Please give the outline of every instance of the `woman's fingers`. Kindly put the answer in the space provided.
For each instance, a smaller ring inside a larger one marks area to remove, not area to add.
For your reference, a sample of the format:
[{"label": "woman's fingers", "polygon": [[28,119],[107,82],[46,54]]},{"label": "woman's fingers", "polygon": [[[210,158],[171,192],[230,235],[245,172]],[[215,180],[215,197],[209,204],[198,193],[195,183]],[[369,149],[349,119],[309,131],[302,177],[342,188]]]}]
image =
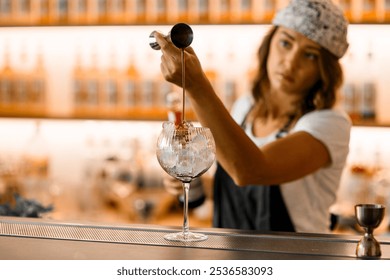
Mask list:
[{"label": "woman's fingers", "polygon": [[188,47],[184,49],[186,50],[185,51],[192,55],[196,55],[195,52],[192,47]]},{"label": "woman's fingers", "polygon": [[[160,46],[162,54],[161,58],[161,62],[160,66],[162,75],[167,81],[172,83],[182,88],[182,64],[181,49],[177,48],[173,43],[162,34],[158,32],[155,32],[156,41]],[[202,69],[199,61],[197,57],[195,52],[192,47],[187,47],[184,52],[185,56],[186,70],[186,87],[191,84],[196,84],[198,79],[202,78]]]},{"label": "woman's fingers", "polygon": [[158,32],[155,32],[155,34],[156,42],[159,44],[164,55],[173,56],[181,55],[180,54],[180,50],[176,47],[175,47],[171,41],[167,39],[164,35]]},{"label": "woman's fingers", "polygon": [[181,87],[181,57],[180,50],[176,47],[167,39],[161,33],[155,32],[154,36],[155,36],[157,42],[160,46],[162,54],[161,59],[161,63],[160,67],[163,75],[166,80],[175,84]]}]

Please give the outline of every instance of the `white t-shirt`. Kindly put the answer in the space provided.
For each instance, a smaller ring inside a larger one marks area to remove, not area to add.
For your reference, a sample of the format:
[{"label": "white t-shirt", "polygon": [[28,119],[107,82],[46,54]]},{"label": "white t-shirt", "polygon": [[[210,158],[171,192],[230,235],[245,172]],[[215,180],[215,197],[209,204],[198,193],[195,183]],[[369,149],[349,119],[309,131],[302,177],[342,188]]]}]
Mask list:
[{"label": "white t-shirt", "polygon": [[[340,110],[334,109],[321,110],[313,111],[302,116],[290,130],[289,134],[299,131],[305,131],[323,143],[327,148],[331,157],[331,165],[321,168],[317,171],[300,179],[287,183],[281,185],[280,189],[291,219],[297,232],[315,232],[324,233],[329,232],[330,220],[329,208],[335,202],[341,176],[349,150],[349,145],[351,122],[347,114]],[[237,101],[233,107],[232,114],[237,123],[241,124],[253,103],[251,96],[245,96]],[[245,128],[248,136],[260,147],[268,143],[276,140],[277,131],[265,137],[254,137],[251,123],[247,123]]]}]

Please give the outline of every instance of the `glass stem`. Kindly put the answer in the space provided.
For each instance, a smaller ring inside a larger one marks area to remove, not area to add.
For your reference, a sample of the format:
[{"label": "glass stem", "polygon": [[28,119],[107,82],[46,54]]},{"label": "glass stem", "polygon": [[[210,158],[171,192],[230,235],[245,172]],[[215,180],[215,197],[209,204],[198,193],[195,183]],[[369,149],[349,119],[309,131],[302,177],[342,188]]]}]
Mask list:
[{"label": "glass stem", "polygon": [[189,233],[189,228],[188,209],[188,199],[190,184],[190,182],[183,182],[182,185],[183,185],[184,201],[184,213],[183,228],[183,232],[184,238],[188,237]]}]

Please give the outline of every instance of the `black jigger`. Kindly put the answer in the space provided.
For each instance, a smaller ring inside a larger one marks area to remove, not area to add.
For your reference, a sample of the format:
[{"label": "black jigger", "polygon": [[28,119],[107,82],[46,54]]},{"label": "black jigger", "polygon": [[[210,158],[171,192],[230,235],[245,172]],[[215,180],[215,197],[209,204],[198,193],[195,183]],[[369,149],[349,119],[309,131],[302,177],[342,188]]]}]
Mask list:
[{"label": "black jigger", "polygon": [[[183,49],[187,47],[192,43],[193,39],[193,32],[190,26],[184,23],[177,23],[179,24],[174,25],[171,30],[167,36],[164,37],[168,38],[177,48]],[[160,50],[161,48],[156,41],[155,36],[155,32],[157,31],[154,31],[150,34],[149,39],[149,45],[155,50]]]},{"label": "black jigger", "polygon": [[378,204],[359,204],[355,206],[355,214],[357,221],[360,226],[364,228],[365,232],[363,238],[359,242],[356,249],[356,253],[357,257],[362,258],[379,258],[381,255],[381,251],[379,242],[374,238],[373,233],[374,229],[378,227],[382,221],[384,217],[385,211],[385,206]]}]

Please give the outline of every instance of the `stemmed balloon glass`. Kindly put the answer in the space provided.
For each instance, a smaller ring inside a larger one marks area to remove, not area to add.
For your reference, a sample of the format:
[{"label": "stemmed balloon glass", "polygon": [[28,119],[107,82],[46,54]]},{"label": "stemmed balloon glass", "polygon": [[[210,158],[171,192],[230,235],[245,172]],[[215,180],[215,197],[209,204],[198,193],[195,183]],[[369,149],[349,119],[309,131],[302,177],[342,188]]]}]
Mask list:
[{"label": "stemmed balloon glass", "polygon": [[[181,50],[181,54],[182,84],[183,94],[181,118],[173,122],[164,122],[162,131],[157,142],[157,157],[160,164],[165,171],[182,182],[184,197],[184,214],[183,231],[166,235],[165,239],[173,241],[199,241],[207,239],[206,235],[198,233],[193,233],[189,231],[188,209],[188,195],[191,181],[195,178],[200,176],[209,169],[215,160],[215,155],[216,151],[215,144],[212,134],[209,128],[201,127],[195,127],[189,122],[184,121],[185,111],[185,56],[184,49],[192,43],[193,37],[192,29],[186,23],[177,23],[172,29],[167,37],[175,46]],[[161,49],[155,39],[155,32],[152,32],[149,37],[151,47],[156,50]]]},{"label": "stemmed balloon glass", "polygon": [[164,122],[162,131],[157,140],[157,159],[162,168],[170,175],[182,182],[184,197],[184,215],[183,228],[182,232],[168,234],[164,238],[171,241],[199,241],[208,239],[206,235],[199,233],[194,233],[189,231],[188,205],[188,197],[190,186],[190,182],[195,178],[200,176],[210,168],[215,160],[216,149],[214,139],[209,128],[203,127],[195,127],[191,122],[183,122],[179,125],[172,122]]}]

